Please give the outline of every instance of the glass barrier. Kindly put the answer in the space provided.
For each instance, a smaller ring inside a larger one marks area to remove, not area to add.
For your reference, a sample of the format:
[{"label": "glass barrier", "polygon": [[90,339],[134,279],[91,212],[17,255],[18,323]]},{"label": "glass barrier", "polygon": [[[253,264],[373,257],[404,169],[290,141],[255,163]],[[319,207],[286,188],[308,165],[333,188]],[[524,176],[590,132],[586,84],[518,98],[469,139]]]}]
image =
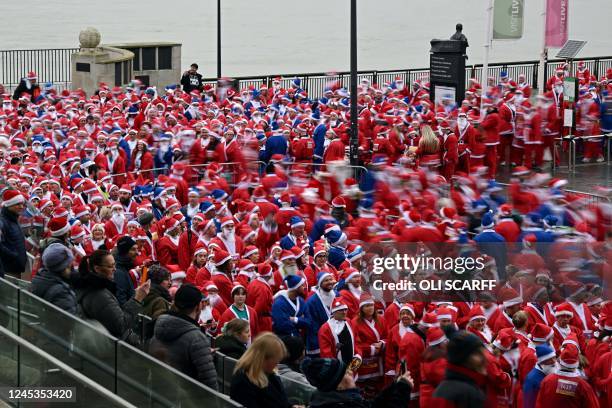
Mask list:
[{"label": "glass barrier", "polygon": [[31,282],[8,275],[5,275],[4,279],[5,279],[9,282],[23,289],[30,291],[31,289],[32,284]]},{"label": "glass barrier", "polygon": [[18,300],[19,292],[18,287],[4,280],[0,279],[0,326],[4,327],[14,333],[18,334],[17,314],[18,310]]},{"label": "glass barrier", "polygon": [[183,375],[171,367],[159,361],[148,355],[140,353],[138,349],[119,341],[117,351],[118,395],[140,407],[174,407],[179,402],[181,407],[239,407],[240,405],[232,401],[228,397],[207,388],[195,381]]},{"label": "glass barrier", "polygon": [[133,407],[129,403],[120,400],[103,389],[81,377],[69,372],[67,367],[46,356],[44,352],[34,351],[36,348],[24,346],[25,342],[0,332],[0,385],[12,387],[25,387],[48,388],[53,387],[70,388],[70,393],[66,392],[64,397],[72,396],[65,402],[46,402],[21,404],[21,406],[86,406],[90,408],[121,407]]},{"label": "glass barrier", "polygon": [[51,304],[26,291],[21,291],[21,317],[20,324],[21,336],[28,341],[92,379],[105,388],[114,391],[115,385],[115,344],[117,340],[98,330],[84,321],[76,318]]}]

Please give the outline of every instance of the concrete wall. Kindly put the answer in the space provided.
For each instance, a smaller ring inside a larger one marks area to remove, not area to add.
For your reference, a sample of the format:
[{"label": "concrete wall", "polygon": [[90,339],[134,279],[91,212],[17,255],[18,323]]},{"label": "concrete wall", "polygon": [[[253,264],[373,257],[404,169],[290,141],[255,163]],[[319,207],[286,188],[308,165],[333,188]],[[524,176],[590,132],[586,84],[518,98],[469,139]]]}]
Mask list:
[{"label": "concrete wall", "polygon": [[[88,95],[92,95],[98,88],[101,81],[111,87],[116,86],[115,75],[116,64],[121,64],[121,80],[119,86],[127,83],[133,77],[132,68],[132,62],[134,54],[123,49],[106,46],[101,46],[97,48],[82,49],[78,52],[73,54],[71,60],[72,64],[72,89],[82,88]],[[89,71],[82,71],[88,67]]]}]

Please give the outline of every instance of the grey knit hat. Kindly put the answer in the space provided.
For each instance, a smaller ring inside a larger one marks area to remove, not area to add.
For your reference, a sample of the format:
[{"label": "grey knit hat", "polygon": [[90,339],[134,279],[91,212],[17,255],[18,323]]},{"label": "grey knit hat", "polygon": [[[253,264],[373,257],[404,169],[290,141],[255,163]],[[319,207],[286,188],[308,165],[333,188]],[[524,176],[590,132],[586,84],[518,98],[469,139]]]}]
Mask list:
[{"label": "grey knit hat", "polygon": [[42,260],[44,267],[48,270],[52,272],[61,272],[73,263],[74,257],[71,250],[67,248],[67,247],[60,243],[53,243],[47,247],[44,251],[42,256]]}]

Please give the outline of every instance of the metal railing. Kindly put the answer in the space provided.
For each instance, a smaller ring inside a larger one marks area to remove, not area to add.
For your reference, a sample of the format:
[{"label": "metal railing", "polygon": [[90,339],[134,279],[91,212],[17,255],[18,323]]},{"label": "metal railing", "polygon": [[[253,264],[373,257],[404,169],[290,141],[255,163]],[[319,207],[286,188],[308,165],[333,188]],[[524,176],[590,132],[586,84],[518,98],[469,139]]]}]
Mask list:
[{"label": "metal railing", "polygon": [[[10,50],[0,51],[0,84],[4,85],[11,92],[26,73],[33,70],[38,74],[40,83],[51,82],[59,90],[71,88],[71,55],[80,48],[58,48],[56,49]],[[337,82],[348,89],[350,85],[350,72],[338,72],[333,74],[325,73],[303,73],[236,77],[239,89],[258,88],[262,85],[271,86],[274,78],[281,77],[281,86],[288,88],[293,78],[300,78],[302,88],[306,90],[311,98],[320,98],[330,83]],[[415,69],[405,69],[362,71],[358,72],[358,80],[368,79],[373,83],[382,84],[393,81],[398,76],[408,85],[416,80],[429,80],[429,68],[417,68]],[[527,81],[537,87],[539,60],[489,63],[489,76],[499,77],[500,71],[505,71],[516,80],[519,74],[525,74]],[[579,58],[596,78],[605,73],[607,68],[612,67],[612,56]],[[466,65],[466,79],[475,78],[482,82],[482,64]],[[545,65],[544,74],[546,78],[565,60],[548,60]],[[206,78],[204,83],[215,85],[218,78]],[[571,72],[576,72],[577,62],[571,62]]]},{"label": "metal railing", "polygon": [[39,298],[4,279],[0,279],[0,325],[6,327],[15,334],[93,380],[102,387],[139,407],[173,407],[179,405],[183,407],[209,406],[216,407],[238,407],[239,405],[225,396],[186,376],[177,370],[131,346],[99,330],[87,322],[76,317]]}]

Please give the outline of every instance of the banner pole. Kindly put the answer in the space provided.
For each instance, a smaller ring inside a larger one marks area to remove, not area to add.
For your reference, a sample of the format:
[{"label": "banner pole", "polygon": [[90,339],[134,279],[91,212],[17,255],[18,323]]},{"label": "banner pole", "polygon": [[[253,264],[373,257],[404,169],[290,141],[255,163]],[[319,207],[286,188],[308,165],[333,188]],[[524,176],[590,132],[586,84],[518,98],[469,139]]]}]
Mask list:
[{"label": "banner pole", "polygon": [[547,55],[548,51],[546,45],[546,32],[547,10],[547,0],[542,0],[542,25],[543,29],[542,34],[542,45],[538,69],[538,81],[537,85],[539,94],[544,94],[546,90],[545,91],[545,86],[547,78],[545,78],[545,65],[547,62]]},{"label": "banner pole", "polygon": [[481,81],[483,95],[481,96],[480,117],[482,120],[484,117],[484,103],[485,95],[488,89],[488,70],[490,49],[492,41],[492,31],[493,9],[494,0],[489,0],[489,4],[487,10],[486,18],[487,18],[486,24],[485,41],[484,60],[482,72],[482,77]]}]

